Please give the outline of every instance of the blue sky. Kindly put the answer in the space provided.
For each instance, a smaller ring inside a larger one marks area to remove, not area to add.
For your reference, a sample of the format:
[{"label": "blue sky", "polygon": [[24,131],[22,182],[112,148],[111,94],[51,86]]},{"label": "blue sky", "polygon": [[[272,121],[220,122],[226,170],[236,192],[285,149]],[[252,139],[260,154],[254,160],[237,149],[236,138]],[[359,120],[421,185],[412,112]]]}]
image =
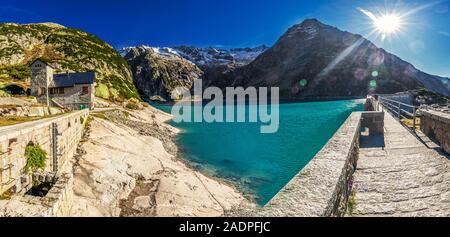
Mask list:
[{"label": "blue sky", "polygon": [[291,25],[301,22],[304,18],[316,18],[323,22],[351,32],[367,36],[371,30],[371,20],[357,8],[361,8],[376,13],[385,9],[406,12],[416,9],[413,13],[403,18],[405,23],[400,33],[384,41],[375,35],[368,36],[377,46],[384,48],[426,72],[437,75],[450,77],[450,0],[444,0],[435,2],[423,0],[321,0],[310,1],[290,0],[125,0],[72,0],[32,0],[2,0],[0,4],[0,22],[30,23],[35,22],[55,22],[66,26],[78,28],[94,34],[118,48],[126,46],[145,44],[160,46],[186,45],[236,47],[256,46],[262,44],[272,45]]}]

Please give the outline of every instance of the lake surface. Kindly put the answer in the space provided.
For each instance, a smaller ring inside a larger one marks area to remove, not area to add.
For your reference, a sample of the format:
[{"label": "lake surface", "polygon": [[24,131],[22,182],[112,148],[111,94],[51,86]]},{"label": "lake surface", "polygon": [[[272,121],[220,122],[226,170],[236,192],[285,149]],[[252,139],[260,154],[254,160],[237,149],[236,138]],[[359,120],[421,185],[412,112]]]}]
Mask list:
[{"label": "lake surface", "polygon": [[[259,205],[264,205],[298,173],[322,148],[353,111],[363,111],[363,105],[361,100],[344,100],[340,101],[293,103],[280,104],[279,110],[280,114],[280,124],[278,132],[273,134],[260,134],[261,123],[196,123],[192,122],[170,123],[174,126],[185,131],[177,138],[184,158],[190,161],[192,165],[212,175],[235,182],[240,190],[245,193],[251,194]],[[171,106],[166,105],[155,105],[155,107],[170,113]]]}]

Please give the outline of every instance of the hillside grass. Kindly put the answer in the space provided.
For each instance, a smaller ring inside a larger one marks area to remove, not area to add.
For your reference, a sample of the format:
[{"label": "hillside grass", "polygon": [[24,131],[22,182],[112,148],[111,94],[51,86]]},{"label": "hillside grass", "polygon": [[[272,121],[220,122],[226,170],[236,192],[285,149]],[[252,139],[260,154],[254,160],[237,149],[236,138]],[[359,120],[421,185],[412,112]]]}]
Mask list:
[{"label": "hillside grass", "polygon": [[47,118],[50,118],[55,117],[60,115],[61,114],[57,114],[55,115],[51,115],[41,116],[31,117],[13,116],[1,116],[0,119],[0,127],[9,126],[27,122],[35,121]]}]

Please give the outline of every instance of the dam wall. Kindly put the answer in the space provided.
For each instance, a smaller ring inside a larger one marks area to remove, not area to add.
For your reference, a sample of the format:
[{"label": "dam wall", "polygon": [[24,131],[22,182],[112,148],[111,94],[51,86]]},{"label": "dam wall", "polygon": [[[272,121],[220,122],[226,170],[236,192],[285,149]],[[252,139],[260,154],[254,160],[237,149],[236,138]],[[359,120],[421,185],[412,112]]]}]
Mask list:
[{"label": "dam wall", "polygon": [[346,213],[348,202],[351,192],[353,174],[356,168],[359,150],[359,141],[362,130],[369,129],[369,135],[375,135],[383,132],[383,125],[384,112],[354,112],[350,116],[323,148],[312,160],[309,164],[294,177],[267,205],[258,211],[258,216],[279,217],[319,217],[342,216]]},{"label": "dam wall", "polygon": [[68,162],[75,153],[79,142],[82,137],[89,110],[82,110],[63,115],[56,117],[43,119],[0,128],[0,195],[7,191],[11,191],[16,194],[26,190],[22,190],[28,187],[32,181],[31,174],[26,174],[24,170],[27,161],[24,155],[26,146],[31,144],[37,145],[46,152],[47,156],[44,172],[53,173],[57,175],[63,170]]}]

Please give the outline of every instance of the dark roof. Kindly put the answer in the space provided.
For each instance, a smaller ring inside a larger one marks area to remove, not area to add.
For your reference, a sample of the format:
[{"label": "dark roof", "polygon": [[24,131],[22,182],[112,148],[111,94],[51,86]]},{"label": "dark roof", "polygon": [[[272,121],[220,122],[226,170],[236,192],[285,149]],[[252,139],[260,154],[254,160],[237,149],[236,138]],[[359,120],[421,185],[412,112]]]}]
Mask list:
[{"label": "dark roof", "polygon": [[75,85],[76,84],[93,84],[95,80],[95,72],[83,72],[81,73],[69,73],[57,74],[53,75],[53,79],[55,84],[55,87],[71,87]]}]

